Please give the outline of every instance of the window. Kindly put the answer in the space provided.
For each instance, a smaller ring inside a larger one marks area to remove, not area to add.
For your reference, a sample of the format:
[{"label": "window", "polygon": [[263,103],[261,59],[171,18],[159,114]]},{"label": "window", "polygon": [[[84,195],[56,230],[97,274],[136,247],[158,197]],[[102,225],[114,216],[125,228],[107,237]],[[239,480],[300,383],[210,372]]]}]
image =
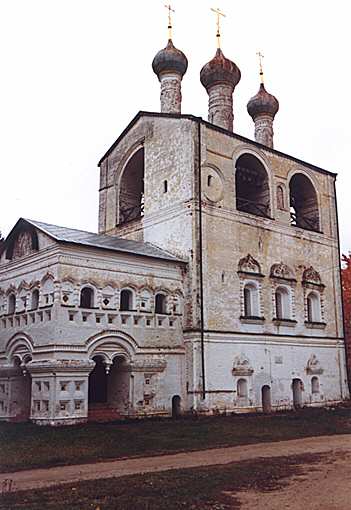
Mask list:
[{"label": "window", "polygon": [[135,153],[132,156],[129,160],[123,171],[119,186],[119,224],[138,219],[143,216],[144,206],[144,148],[142,147]]},{"label": "window", "polygon": [[16,297],[13,293],[8,296],[8,314],[11,314],[15,313],[16,309]]},{"label": "window", "polygon": [[278,185],[276,190],[277,194],[277,207],[279,210],[283,210],[285,209],[284,192],[283,187],[280,185]]},{"label": "window", "polygon": [[168,191],[168,184],[167,180],[164,180],[164,193],[167,193]]},{"label": "window", "polygon": [[244,288],[244,317],[260,317],[259,309],[258,294],[258,290],[256,286],[252,283],[247,283]]},{"label": "window", "polygon": [[248,394],[248,392],[247,381],[244,379],[239,379],[237,383],[237,393],[238,397],[243,398],[247,398]]},{"label": "window", "polygon": [[39,291],[38,289],[34,289],[31,296],[31,309],[34,310],[38,309],[39,305]]},{"label": "window", "polygon": [[41,285],[42,303],[42,304],[47,305],[52,305],[54,301],[54,289],[55,291],[53,278],[51,275],[47,275],[42,281]]},{"label": "window", "polygon": [[120,294],[120,311],[129,311],[133,310],[133,295],[132,291],[127,289],[123,289]]},{"label": "window", "polygon": [[158,314],[166,314],[166,297],[164,294],[158,293],[155,297],[155,313]]},{"label": "window", "polygon": [[210,187],[211,187],[213,179],[213,176],[212,175],[208,175],[207,178],[207,186]]},{"label": "window", "polygon": [[310,322],[320,322],[321,320],[320,305],[320,301],[319,296],[315,293],[317,292],[310,292],[307,297],[306,301],[307,311],[307,321]]},{"label": "window", "polygon": [[317,196],[316,192],[312,183],[306,176],[300,173],[298,173],[293,175],[289,183],[290,201],[290,209],[291,225],[305,229],[315,231],[320,231],[319,218],[319,212]]},{"label": "window", "polygon": [[80,298],[80,307],[85,308],[93,308],[94,302],[94,292],[92,288],[88,287],[84,287],[81,291]]},{"label": "window", "polygon": [[288,290],[284,287],[278,287],[275,292],[275,311],[276,319],[291,319],[290,304],[290,298]]},{"label": "window", "polygon": [[262,164],[256,157],[251,154],[244,154],[238,158],[236,165],[236,172],[235,176],[236,188],[236,206],[237,210],[259,216],[266,217],[270,217],[270,192],[267,172]]},{"label": "window", "polygon": [[319,381],[318,377],[314,376],[311,380],[311,388],[312,394],[314,394],[319,393],[320,389],[319,385]]}]

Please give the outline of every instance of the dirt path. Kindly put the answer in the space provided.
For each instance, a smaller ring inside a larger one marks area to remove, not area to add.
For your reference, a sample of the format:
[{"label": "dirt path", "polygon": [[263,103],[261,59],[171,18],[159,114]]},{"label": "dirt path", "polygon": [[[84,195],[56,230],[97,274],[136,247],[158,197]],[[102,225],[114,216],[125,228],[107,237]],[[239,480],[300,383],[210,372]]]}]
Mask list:
[{"label": "dirt path", "polygon": [[[124,476],[133,474],[212,465],[223,464],[261,457],[273,457],[295,455],[309,453],[325,453],[330,452],[339,456],[343,454],[349,458],[349,466],[351,455],[351,435],[337,435],[333,436],[324,436],[285,441],[197,451],[158,456],[110,461],[91,464],[75,465],[31,470],[0,474],[0,486],[5,487],[10,483],[13,491],[46,487],[52,485],[77,482],[83,480]],[[269,505],[270,509],[276,508]],[[324,507],[330,509],[334,507]]]},{"label": "dirt path", "polygon": [[267,492],[252,490],[245,492],[235,493],[235,497],[241,502],[241,510],[263,509],[276,510],[350,510],[351,506],[351,452],[343,450],[330,452],[321,462],[311,465],[303,465],[303,474],[293,477],[284,488]]}]

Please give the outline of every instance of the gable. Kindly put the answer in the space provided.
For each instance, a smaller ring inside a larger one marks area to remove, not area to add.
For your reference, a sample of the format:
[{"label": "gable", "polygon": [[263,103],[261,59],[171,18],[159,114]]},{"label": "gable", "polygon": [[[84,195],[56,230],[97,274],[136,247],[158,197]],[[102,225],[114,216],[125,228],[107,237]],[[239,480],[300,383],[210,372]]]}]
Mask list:
[{"label": "gable", "polygon": [[16,224],[4,242],[2,247],[1,258],[1,262],[5,263],[6,262],[18,260],[36,253],[53,242],[51,239],[40,231],[33,225],[29,222],[21,218]]}]

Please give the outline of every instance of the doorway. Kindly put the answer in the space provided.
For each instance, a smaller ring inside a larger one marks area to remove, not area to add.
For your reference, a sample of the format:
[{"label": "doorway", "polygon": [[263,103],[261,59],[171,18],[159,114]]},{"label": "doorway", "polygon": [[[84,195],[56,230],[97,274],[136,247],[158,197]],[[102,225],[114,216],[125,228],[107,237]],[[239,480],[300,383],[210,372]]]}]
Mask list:
[{"label": "doorway", "polygon": [[181,397],[178,395],[176,395],[172,397],[172,418],[179,418],[181,415]]},{"label": "doorway", "polygon": [[28,421],[30,417],[31,407],[31,392],[32,380],[30,374],[26,371],[22,370],[21,360],[15,356],[14,361],[14,375],[11,382],[12,390],[11,388],[12,400],[13,400],[12,405],[14,412],[12,420],[18,422]]},{"label": "doorway", "polygon": [[293,395],[293,405],[295,409],[298,409],[302,407],[302,398],[303,384],[301,380],[296,378],[297,379],[293,379],[292,385]]},{"label": "doorway", "polygon": [[262,388],[261,392],[262,394],[262,404],[263,412],[266,413],[270,413],[271,411],[271,390],[270,386],[266,385],[265,384]]},{"label": "doorway", "polygon": [[107,403],[107,380],[108,376],[106,373],[104,361],[102,356],[96,356],[92,359],[95,363],[95,366],[89,376],[89,404],[100,403]]}]

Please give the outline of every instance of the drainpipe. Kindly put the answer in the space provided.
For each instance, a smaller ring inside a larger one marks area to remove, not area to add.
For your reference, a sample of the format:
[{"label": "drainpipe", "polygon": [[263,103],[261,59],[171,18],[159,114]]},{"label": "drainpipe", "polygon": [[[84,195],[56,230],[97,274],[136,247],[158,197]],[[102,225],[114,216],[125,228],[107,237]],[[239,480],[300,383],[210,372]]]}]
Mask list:
[{"label": "drainpipe", "polygon": [[198,175],[199,207],[199,263],[200,293],[200,333],[201,355],[202,379],[202,399],[205,399],[206,395],[205,370],[204,336],[204,298],[203,275],[203,247],[202,224],[202,194],[201,171],[201,119],[198,119]]},{"label": "drainpipe", "polygon": [[[346,376],[347,378],[349,391],[351,392],[351,383],[349,375],[349,356],[348,349],[346,345],[346,341],[345,334],[346,330],[345,315],[344,307],[343,294],[341,294],[342,316],[343,330],[344,348],[346,364]],[[335,184],[336,182],[336,177],[333,182],[334,190],[334,199],[335,207],[336,223],[337,231],[338,251],[339,273],[340,284],[341,286],[341,293],[342,291],[342,279],[341,262],[340,239],[338,217],[338,209],[336,193],[336,188]],[[342,375],[340,355],[338,351],[339,368],[340,374],[340,378],[341,380]],[[341,394],[342,398],[343,396],[342,385],[342,381],[340,380]]]}]

